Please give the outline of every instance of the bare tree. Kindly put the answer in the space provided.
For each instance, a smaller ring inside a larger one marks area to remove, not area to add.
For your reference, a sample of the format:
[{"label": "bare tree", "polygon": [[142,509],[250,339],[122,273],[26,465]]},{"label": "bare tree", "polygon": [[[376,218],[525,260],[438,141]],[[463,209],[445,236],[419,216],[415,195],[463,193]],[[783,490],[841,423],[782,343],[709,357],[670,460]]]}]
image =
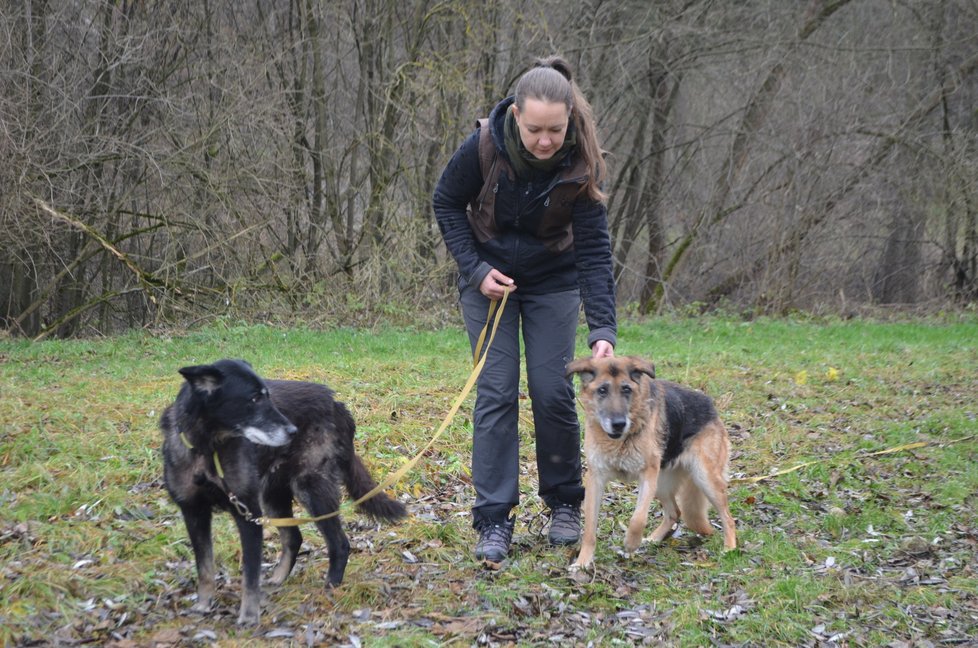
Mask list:
[{"label": "bare tree", "polygon": [[734,3],[688,0],[662,2],[415,0],[407,2],[297,0],[118,2],[25,0],[0,5],[0,216],[0,328],[33,337],[74,335],[221,316],[322,319],[390,316],[408,305],[448,308],[454,302],[451,265],[430,212],[430,193],[449,155],[536,56],[558,53],[570,59],[597,113],[609,161],[610,213],[620,301],[643,312],[695,303],[781,312],[795,308],[848,308],[857,303],[955,303],[978,298],[978,125],[972,108],[978,98],[977,7],[973,0],[808,0],[803,5],[765,0]]}]

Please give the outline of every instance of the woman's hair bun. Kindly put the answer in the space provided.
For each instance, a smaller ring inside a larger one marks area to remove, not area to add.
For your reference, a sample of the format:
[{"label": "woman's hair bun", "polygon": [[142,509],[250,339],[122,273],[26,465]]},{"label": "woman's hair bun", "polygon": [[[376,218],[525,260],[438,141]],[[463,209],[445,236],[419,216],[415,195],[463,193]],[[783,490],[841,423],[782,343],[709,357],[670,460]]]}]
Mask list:
[{"label": "woman's hair bun", "polygon": [[536,63],[536,67],[549,67],[557,71],[569,81],[573,81],[573,75],[569,62],[558,56],[552,56],[542,59],[538,59]]}]

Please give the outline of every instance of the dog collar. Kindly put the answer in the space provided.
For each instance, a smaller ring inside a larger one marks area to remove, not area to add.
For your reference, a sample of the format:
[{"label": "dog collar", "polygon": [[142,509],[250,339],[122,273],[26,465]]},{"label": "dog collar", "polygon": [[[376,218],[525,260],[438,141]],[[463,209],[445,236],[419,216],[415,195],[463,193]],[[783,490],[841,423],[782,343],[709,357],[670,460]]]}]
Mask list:
[{"label": "dog collar", "polygon": [[[224,479],[224,472],[219,459],[217,451],[215,449],[213,456],[214,465],[219,478]],[[193,450],[194,446],[190,442],[182,430],[179,434],[179,438],[186,448]]]}]

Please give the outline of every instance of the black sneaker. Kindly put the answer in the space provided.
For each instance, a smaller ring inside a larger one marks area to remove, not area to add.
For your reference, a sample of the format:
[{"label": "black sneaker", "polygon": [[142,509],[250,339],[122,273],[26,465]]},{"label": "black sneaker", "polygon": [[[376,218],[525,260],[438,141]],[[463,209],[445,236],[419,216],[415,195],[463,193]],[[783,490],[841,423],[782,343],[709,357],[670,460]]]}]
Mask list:
[{"label": "black sneaker", "polygon": [[576,543],[580,540],[581,532],[581,516],[580,507],[575,505],[559,504],[550,509],[550,525],[548,535],[550,545],[571,545]]},{"label": "black sneaker", "polygon": [[501,524],[485,521],[479,529],[479,538],[475,550],[475,558],[481,561],[498,564],[505,560],[508,556],[514,528],[514,520],[510,519]]}]

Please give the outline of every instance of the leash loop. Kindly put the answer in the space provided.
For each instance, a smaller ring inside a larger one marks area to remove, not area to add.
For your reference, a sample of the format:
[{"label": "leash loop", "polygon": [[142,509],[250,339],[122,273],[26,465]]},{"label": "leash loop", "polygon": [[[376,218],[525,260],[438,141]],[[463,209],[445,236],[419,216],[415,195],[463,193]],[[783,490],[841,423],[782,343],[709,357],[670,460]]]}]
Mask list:
[{"label": "leash loop", "polygon": [[240,500],[234,493],[229,490],[227,492],[229,500],[239,514],[247,521],[255,524],[262,527],[262,518],[255,518],[248,508],[245,503]]}]

